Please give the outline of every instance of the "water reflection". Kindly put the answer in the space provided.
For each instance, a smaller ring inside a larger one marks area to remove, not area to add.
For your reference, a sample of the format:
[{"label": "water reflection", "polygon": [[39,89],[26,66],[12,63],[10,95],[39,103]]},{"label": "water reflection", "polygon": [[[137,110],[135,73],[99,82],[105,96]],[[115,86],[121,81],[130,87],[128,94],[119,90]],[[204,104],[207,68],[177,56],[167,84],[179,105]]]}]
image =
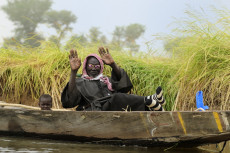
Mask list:
[{"label": "water reflection", "polygon": [[[49,153],[62,152],[69,153],[73,152],[90,153],[123,153],[140,153],[138,152],[147,153],[153,152],[162,153],[185,153],[183,152],[190,153],[209,153],[208,149],[211,147],[207,146],[206,146],[206,150],[201,150],[205,148],[204,146],[202,149],[194,148],[173,148],[168,150],[164,150],[168,148],[153,148],[129,146],[119,146],[105,145],[87,144],[83,144],[75,142],[59,141],[43,139],[31,138],[25,137],[27,138],[19,137],[9,137],[3,136],[5,137],[0,137],[0,152],[20,152],[24,153],[29,152],[39,153],[37,152]],[[226,151],[226,147],[223,153],[227,153]]]}]

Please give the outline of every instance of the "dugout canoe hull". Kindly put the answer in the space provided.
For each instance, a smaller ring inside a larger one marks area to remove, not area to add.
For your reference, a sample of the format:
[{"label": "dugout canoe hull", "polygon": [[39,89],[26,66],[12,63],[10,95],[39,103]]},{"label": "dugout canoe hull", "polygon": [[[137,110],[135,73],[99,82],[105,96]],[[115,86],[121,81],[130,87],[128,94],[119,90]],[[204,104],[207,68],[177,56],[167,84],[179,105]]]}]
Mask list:
[{"label": "dugout canoe hull", "polygon": [[40,136],[44,136],[50,138],[54,138],[72,140],[84,142],[90,142],[106,144],[123,145],[135,145],[152,147],[159,146],[169,146],[173,145],[190,146],[198,146],[203,144],[216,143],[223,141],[230,140],[230,111],[218,111],[196,112],[172,112],[168,111],[164,112],[87,112],[65,111],[51,111],[29,110],[0,109],[0,133],[2,134]]}]

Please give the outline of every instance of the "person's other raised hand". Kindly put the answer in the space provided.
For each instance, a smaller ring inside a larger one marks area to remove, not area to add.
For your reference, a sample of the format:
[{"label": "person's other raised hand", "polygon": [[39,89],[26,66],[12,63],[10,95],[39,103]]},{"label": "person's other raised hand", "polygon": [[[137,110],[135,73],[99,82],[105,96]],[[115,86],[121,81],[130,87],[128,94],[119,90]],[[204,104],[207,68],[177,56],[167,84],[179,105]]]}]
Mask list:
[{"label": "person's other raised hand", "polygon": [[70,66],[72,71],[76,71],[80,68],[81,64],[81,60],[82,59],[78,58],[77,50],[71,49],[70,51],[69,58]]},{"label": "person's other raised hand", "polygon": [[109,52],[109,51],[107,47],[105,51],[104,47],[99,47],[98,51],[102,59],[105,64],[110,65],[114,63],[114,61],[110,53]]}]

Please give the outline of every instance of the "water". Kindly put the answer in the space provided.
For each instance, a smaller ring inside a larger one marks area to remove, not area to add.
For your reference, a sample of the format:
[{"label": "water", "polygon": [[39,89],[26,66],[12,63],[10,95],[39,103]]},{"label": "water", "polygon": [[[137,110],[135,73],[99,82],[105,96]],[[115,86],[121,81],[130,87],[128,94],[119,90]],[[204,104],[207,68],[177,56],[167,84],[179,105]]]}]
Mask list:
[{"label": "water", "polygon": [[[183,152],[190,153],[209,153],[214,151],[218,151],[218,150],[215,145],[203,146],[200,148],[149,148],[145,147],[129,146],[118,146],[106,145],[88,144],[84,144],[71,141],[72,142],[66,141],[59,141],[33,138],[23,137],[1,136],[0,137],[0,152],[11,153],[15,152],[22,153],[53,153],[57,152],[64,153],[70,153],[74,152],[83,153],[134,153],[154,153],[152,152],[161,153],[185,153]],[[228,153],[230,152],[229,141],[225,148],[223,153]],[[224,145],[222,144],[224,143],[220,144],[220,148]]]}]

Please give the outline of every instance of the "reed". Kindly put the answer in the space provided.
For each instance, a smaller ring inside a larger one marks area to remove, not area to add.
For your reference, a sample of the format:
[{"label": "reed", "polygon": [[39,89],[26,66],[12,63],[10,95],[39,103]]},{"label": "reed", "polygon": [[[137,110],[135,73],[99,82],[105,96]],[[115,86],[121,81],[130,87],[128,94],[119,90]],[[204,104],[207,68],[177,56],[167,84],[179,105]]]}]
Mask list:
[{"label": "reed", "polygon": [[[157,87],[162,86],[167,103],[165,107],[168,110],[195,110],[196,106],[195,95],[197,91],[202,90],[204,94],[204,103],[209,106],[211,110],[230,110],[230,92],[230,33],[227,28],[220,28],[217,24],[205,23],[196,25],[191,19],[192,24],[186,21],[187,29],[178,29],[186,38],[181,41],[172,49],[174,54],[169,58],[155,57],[146,53],[131,55],[129,52],[117,50],[116,47],[110,47],[110,51],[118,65],[127,71],[134,86],[131,93],[144,96],[154,94]],[[53,98],[53,106],[58,109],[61,108],[60,96],[63,89],[69,79],[70,69],[68,58],[68,50],[57,48],[53,43],[44,41],[39,48],[26,48],[22,46],[12,49],[0,48],[0,59],[1,63],[0,72],[0,99],[11,103],[24,104],[34,106],[38,106],[38,99],[41,94],[46,93],[50,94]],[[93,44],[85,46],[81,46],[78,42],[73,42],[71,47],[76,48],[82,61],[90,53],[97,53],[98,48],[101,44]],[[107,65],[103,74],[110,75],[111,70]],[[222,21],[226,24],[226,20],[219,20],[218,25]],[[167,36],[175,40],[177,37],[173,37]],[[78,73],[81,73],[81,68]]]},{"label": "reed", "polygon": [[[227,44],[230,45],[227,39],[226,40],[222,34],[222,39],[216,39],[216,36],[212,37],[208,37],[200,36],[196,35],[188,41],[184,41],[179,48],[185,50],[184,55],[178,58],[178,59],[181,64],[177,72],[170,81],[176,84],[178,91],[177,95],[178,99],[178,103],[174,105],[174,110],[180,109],[181,110],[188,110],[195,107],[195,95],[197,91],[202,90],[204,93],[204,103],[208,105],[212,110],[219,109],[224,110],[229,109],[229,105],[230,99],[229,95],[230,89],[230,49]],[[175,88],[174,84],[171,88]]]},{"label": "reed", "polygon": [[[195,94],[199,89],[204,91],[205,102],[216,109],[229,109],[228,103],[229,101],[229,78],[229,53],[225,47],[226,52],[224,52],[219,47],[217,55],[215,49],[211,48],[214,46],[212,40],[200,40],[200,43],[191,43],[192,47],[187,43],[184,44],[183,48],[189,51],[181,57],[175,58],[164,58],[132,56],[126,52],[111,50],[111,53],[118,65],[126,70],[134,86],[132,94],[142,95],[142,96],[154,94],[155,90],[159,85],[163,87],[167,102],[166,109],[169,110],[188,110],[195,108]],[[53,104],[54,108],[61,108],[60,97],[61,92],[69,79],[70,70],[68,58],[69,51],[61,51],[53,46],[51,42],[44,42],[40,48],[32,49],[23,48],[19,51],[10,49],[1,49],[0,52],[1,63],[0,76],[0,86],[1,98],[7,102],[37,106],[39,96],[44,93],[50,94],[54,100]],[[83,60],[90,53],[97,53],[97,45],[86,48],[88,47],[75,46],[78,48],[79,57]],[[106,65],[105,74],[110,75],[111,69]],[[197,48],[205,48],[199,44],[204,44],[203,41],[205,42],[208,47],[202,50]],[[226,47],[225,42],[219,42]],[[213,44],[211,46],[206,43]],[[81,68],[78,73],[81,73]],[[188,48],[194,48],[189,50]]]},{"label": "reed", "polygon": [[[29,48],[11,49],[5,49],[1,48],[0,53],[1,66],[0,73],[0,85],[1,99],[11,103],[24,104],[33,106],[37,106],[39,96],[44,93],[48,93],[52,96],[54,101],[53,104],[54,108],[61,108],[60,97],[61,92],[69,79],[70,69],[68,58],[69,51],[60,50],[53,44],[50,42],[43,42],[42,46],[35,49]],[[167,83],[173,70],[167,60],[147,58],[142,59],[137,56],[131,56],[126,52],[111,50],[110,51],[118,65],[126,70],[130,77],[130,78],[134,85],[132,92],[133,94],[144,95],[150,95],[154,93],[158,85],[160,85],[167,90]],[[75,47],[78,50],[79,56],[82,60],[90,53],[97,53],[98,45],[83,47],[76,43]],[[111,71],[111,67],[106,66],[104,73],[109,76]],[[81,68],[77,73],[81,73]]]},{"label": "reed", "polygon": [[215,10],[217,13],[217,20],[211,22],[200,15],[200,13],[194,12],[188,12],[189,20],[185,20],[177,27],[184,27],[175,29],[178,35],[185,37],[177,45],[173,50],[175,54],[177,62],[181,64],[177,72],[170,81],[175,84],[177,84],[170,87],[174,90],[171,92],[175,94],[175,90],[172,88],[178,88],[176,100],[172,110],[189,110],[195,107],[195,95],[198,90],[202,90],[204,93],[204,103],[208,105],[211,110],[229,110],[230,96],[230,45],[229,41],[230,35],[229,26],[225,25],[229,22],[229,12],[219,10]]}]

